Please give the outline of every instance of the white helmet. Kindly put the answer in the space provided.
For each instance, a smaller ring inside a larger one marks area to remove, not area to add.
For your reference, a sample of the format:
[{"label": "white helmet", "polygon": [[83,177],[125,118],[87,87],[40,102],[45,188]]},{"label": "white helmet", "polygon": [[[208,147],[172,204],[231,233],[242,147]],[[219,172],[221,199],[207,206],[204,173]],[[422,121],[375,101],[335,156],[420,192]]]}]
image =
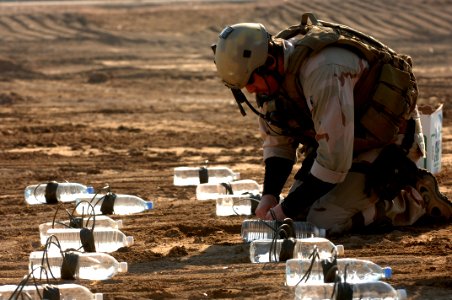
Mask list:
[{"label": "white helmet", "polygon": [[241,23],[225,27],[220,34],[217,42],[214,46],[215,55],[214,59],[219,76],[226,85],[231,88],[241,89],[246,85],[253,71],[257,68],[265,64],[268,54],[268,44],[270,39],[270,35],[262,24],[256,23]]}]

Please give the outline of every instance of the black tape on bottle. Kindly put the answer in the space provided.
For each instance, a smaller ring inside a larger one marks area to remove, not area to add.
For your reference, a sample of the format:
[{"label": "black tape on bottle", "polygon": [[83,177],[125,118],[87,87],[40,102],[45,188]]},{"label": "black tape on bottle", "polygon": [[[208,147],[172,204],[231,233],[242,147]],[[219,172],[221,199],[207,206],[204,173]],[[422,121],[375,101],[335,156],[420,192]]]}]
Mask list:
[{"label": "black tape on bottle", "polygon": [[58,202],[57,196],[56,194],[58,186],[58,183],[54,181],[52,181],[47,183],[45,191],[45,195],[46,203],[51,204],[59,203]]},{"label": "black tape on bottle", "polygon": [[285,261],[289,259],[293,258],[293,254],[295,245],[296,244],[295,240],[291,239],[285,239],[282,241],[280,254],[279,256],[279,260],[280,262]]},{"label": "black tape on bottle", "polygon": [[83,226],[83,218],[81,217],[73,217],[69,222],[69,227],[74,228],[82,228]]},{"label": "black tape on bottle", "polygon": [[337,257],[335,256],[334,258],[330,259],[322,259],[321,264],[323,272],[324,282],[326,283],[330,283],[335,282],[339,280],[340,281],[337,274],[338,269],[337,264]]},{"label": "black tape on bottle", "polygon": [[79,255],[75,253],[65,253],[63,257],[63,260],[61,268],[61,279],[68,280],[76,280],[75,275],[77,268],[79,260]]},{"label": "black tape on bottle", "polygon": [[338,300],[352,300],[353,298],[353,288],[351,284],[344,282],[341,282],[337,283],[337,295],[335,299]]},{"label": "black tape on bottle", "polygon": [[46,285],[43,289],[43,298],[41,299],[52,300],[60,300],[60,292],[58,287]]},{"label": "black tape on bottle", "polygon": [[208,183],[209,179],[208,170],[206,167],[201,167],[199,170],[199,179],[201,184],[204,183]]},{"label": "black tape on bottle", "polygon": [[114,213],[114,204],[117,196],[113,193],[108,193],[102,198],[104,198],[100,209],[103,215],[109,215]]},{"label": "black tape on bottle", "polygon": [[80,231],[80,240],[83,248],[85,252],[96,252],[96,249],[94,240],[94,236],[93,231],[87,228],[82,228]]}]

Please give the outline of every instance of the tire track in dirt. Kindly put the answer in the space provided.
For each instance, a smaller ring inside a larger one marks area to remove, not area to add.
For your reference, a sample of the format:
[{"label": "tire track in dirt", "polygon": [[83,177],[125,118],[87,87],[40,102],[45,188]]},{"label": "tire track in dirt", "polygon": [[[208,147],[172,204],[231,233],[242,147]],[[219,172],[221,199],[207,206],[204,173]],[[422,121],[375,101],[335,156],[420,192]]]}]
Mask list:
[{"label": "tire track in dirt", "polygon": [[[380,2],[352,0],[350,1],[327,1],[316,0],[308,2],[293,1],[279,5],[274,11],[267,12],[262,16],[270,20],[259,20],[266,24],[270,24],[270,29],[282,28],[291,24],[299,23],[301,14],[305,12],[314,12],[319,19],[336,23],[342,23],[380,38],[387,40],[397,39],[398,40],[408,40],[414,38],[419,39],[421,34],[421,38],[427,40],[433,38],[450,37],[452,24],[450,17],[452,13],[451,5],[444,5],[443,10],[439,5],[431,6],[424,2],[416,1],[414,2],[405,0],[396,2],[385,0]],[[408,12],[404,14],[399,14],[400,10]],[[365,11],[366,15],[361,14]]]},{"label": "tire track in dirt", "polygon": [[120,38],[107,31],[100,30],[96,25],[91,23],[84,17],[80,15],[67,13],[59,15],[51,15],[40,13],[28,14],[6,15],[0,16],[0,41],[29,41],[52,40],[64,39],[87,40],[87,39],[104,41],[108,43],[113,43]]},{"label": "tire track in dirt", "polygon": [[[306,3],[302,1],[294,1],[281,3],[274,9],[265,9],[265,6],[256,13],[261,14],[261,21],[272,30],[278,31],[285,26],[299,22],[300,17],[303,12],[313,11],[322,20],[346,24],[350,26],[369,33],[377,37],[388,39],[409,39],[414,37],[419,38],[419,33],[426,39],[434,37],[451,36],[451,19],[452,9],[450,5],[444,5],[444,9],[437,9],[441,6],[430,6],[423,2],[413,2],[406,0],[395,2],[387,0],[376,3],[369,0],[363,1],[357,0],[345,1],[327,1],[315,0]],[[105,40],[118,38],[112,33],[99,28],[83,16],[71,13],[63,13],[57,16],[39,12],[35,13],[14,14],[12,15],[4,14],[0,16],[0,41],[22,40],[75,39],[86,39]],[[407,14],[396,14],[401,10],[407,10]],[[362,11],[369,12],[362,16]],[[341,13],[337,14],[338,9]]]}]

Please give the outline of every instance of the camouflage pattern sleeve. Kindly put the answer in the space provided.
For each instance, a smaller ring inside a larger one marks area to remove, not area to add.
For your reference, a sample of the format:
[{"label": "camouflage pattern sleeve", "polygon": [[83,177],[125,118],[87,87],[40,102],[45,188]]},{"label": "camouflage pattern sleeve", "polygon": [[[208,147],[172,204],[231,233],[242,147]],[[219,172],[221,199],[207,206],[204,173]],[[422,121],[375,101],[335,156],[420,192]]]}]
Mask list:
[{"label": "camouflage pattern sleeve", "polygon": [[316,139],[319,144],[317,151],[317,156],[310,173],[322,181],[330,183],[337,183],[342,182],[351,166],[353,157],[354,123],[354,106],[353,89],[364,69],[368,67],[367,62],[351,52],[341,48],[329,47],[310,59],[302,66],[300,78],[312,117],[316,134]]},{"label": "camouflage pattern sleeve", "polygon": [[[282,135],[281,129],[275,126],[269,124],[261,118],[259,118],[259,126],[260,132],[263,142],[263,157],[264,161],[270,157],[278,157],[296,161],[296,149],[298,145],[295,143],[293,138],[288,136]],[[265,103],[263,109],[265,112]]]}]

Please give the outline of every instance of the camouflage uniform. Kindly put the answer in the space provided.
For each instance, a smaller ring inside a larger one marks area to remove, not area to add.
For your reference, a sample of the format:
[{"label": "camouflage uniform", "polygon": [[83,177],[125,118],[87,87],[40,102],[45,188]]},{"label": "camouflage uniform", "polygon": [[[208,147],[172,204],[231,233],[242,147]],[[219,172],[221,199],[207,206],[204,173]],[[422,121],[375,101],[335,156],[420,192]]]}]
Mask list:
[{"label": "camouflage uniform", "polygon": [[[379,149],[370,150],[354,158],[353,147],[355,122],[354,117],[354,104],[353,89],[363,72],[368,67],[368,63],[354,53],[342,48],[328,47],[311,57],[301,66],[300,80],[315,129],[315,139],[318,145],[316,158],[310,170],[311,174],[322,181],[336,185],[333,189],[315,202],[311,207],[307,216],[307,220],[321,227],[337,233],[352,229],[352,217],[359,213],[364,217],[364,225],[371,224],[383,215],[397,226],[413,224],[425,211],[422,198],[415,189],[409,189],[392,201],[386,201],[385,207],[377,209],[378,197],[373,194],[369,196],[364,192],[365,176],[362,172],[349,172],[353,162],[360,161],[372,162],[378,155]],[[259,125],[263,140],[263,152],[264,160],[271,157],[279,157],[291,160],[295,162],[298,144],[293,137],[280,134],[282,130],[269,124],[264,120],[259,118]],[[424,153],[424,143],[417,108],[413,114],[416,122],[415,148],[420,150],[413,153]],[[286,41],[284,47],[285,68],[287,68],[288,59],[294,47]],[[293,192],[302,182],[296,180],[289,193]],[[412,159],[416,160],[421,156],[413,155]],[[265,103],[262,108],[265,115],[266,108]]]}]

